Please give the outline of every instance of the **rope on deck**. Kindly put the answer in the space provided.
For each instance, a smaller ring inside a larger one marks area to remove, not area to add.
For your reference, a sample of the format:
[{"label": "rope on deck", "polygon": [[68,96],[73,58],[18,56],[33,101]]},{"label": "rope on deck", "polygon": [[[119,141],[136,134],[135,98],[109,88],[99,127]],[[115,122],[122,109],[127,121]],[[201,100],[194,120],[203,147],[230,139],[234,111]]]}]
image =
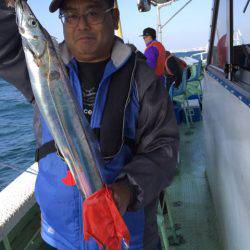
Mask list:
[{"label": "rope on deck", "polygon": [[4,189],[0,193],[0,241],[4,240],[3,239],[15,226],[30,209],[35,203],[34,192],[35,183],[36,179],[36,175],[29,173],[30,172],[38,172],[38,167],[36,162],[28,170],[28,172],[25,172],[18,177],[12,182]]}]

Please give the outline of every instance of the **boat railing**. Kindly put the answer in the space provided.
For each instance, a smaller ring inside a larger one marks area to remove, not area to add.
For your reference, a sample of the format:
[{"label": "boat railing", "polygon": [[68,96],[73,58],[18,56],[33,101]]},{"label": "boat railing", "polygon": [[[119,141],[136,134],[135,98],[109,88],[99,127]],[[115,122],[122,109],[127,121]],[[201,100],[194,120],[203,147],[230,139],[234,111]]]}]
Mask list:
[{"label": "boat railing", "polygon": [[31,208],[35,205],[34,190],[35,184],[38,168],[37,164],[35,163],[23,173],[19,176],[4,189],[0,193],[0,242],[5,240],[7,236],[11,231],[18,223]]}]

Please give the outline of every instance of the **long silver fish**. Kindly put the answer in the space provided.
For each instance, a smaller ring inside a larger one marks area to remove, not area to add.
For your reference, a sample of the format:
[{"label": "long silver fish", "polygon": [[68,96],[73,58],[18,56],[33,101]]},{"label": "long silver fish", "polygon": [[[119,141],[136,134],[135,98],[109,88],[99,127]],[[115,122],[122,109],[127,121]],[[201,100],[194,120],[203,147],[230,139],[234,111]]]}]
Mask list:
[{"label": "long silver fish", "polygon": [[45,120],[48,127],[73,176],[82,195],[86,197],[102,187],[102,182],[100,173],[100,169],[102,165],[100,154],[99,146],[77,102],[64,65],[56,50],[51,38],[47,31],[42,27],[25,0],[16,0],[15,5],[18,26],[21,37],[30,79],[36,102],[42,115]]}]

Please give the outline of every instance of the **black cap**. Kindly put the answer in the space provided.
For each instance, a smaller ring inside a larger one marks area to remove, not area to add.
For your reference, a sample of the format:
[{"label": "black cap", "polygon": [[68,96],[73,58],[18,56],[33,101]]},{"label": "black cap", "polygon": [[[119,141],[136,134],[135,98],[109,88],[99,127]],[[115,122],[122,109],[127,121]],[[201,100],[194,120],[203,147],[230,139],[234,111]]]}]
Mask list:
[{"label": "black cap", "polygon": [[[50,12],[52,12],[52,13],[59,9],[61,6],[64,0],[53,0],[50,5],[49,8]],[[111,8],[112,7],[114,6],[114,0],[105,0]]]},{"label": "black cap", "polygon": [[53,0],[50,5],[49,8],[50,12],[52,12],[52,13],[56,11],[58,9],[59,9],[64,0]]},{"label": "black cap", "polygon": [[143,31],[143,35],[141,36],[151,36],[154,40],[156,37],[156,30],[152,28],[148,27],[149,28],[145,28]]}]

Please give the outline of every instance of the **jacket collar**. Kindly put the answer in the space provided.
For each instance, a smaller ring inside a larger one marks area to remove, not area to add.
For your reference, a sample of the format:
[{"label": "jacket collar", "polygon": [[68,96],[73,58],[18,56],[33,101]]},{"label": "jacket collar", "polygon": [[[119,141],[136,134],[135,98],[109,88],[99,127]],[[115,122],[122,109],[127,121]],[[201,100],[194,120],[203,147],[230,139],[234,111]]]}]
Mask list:
[{"label": "jacket collar", "polygon": [[111,59],[113,63],[116,68],[120,68],[123,64],[127,62],[128,58],[131,56],[132,52],[131,48],[129,46],[125,45],[123,41],[120,38],[116,37],[115,41],[111,54]]},{"label": "jacket collar", "polygon": [[[120,38],[116,37],[115,36],[115,40],[114,45],[112,49],[111,55],[111,59],[115,68],[120,68],[128,59],[131,55],[132,51],[130,47],[124,44],[124,43]],[[65,41],[63,41],[59,46],[61,54],[61,57],[65,65],[68,65],[69,63],[73,58],[72,54],[71,54],[66,45]]]}]

